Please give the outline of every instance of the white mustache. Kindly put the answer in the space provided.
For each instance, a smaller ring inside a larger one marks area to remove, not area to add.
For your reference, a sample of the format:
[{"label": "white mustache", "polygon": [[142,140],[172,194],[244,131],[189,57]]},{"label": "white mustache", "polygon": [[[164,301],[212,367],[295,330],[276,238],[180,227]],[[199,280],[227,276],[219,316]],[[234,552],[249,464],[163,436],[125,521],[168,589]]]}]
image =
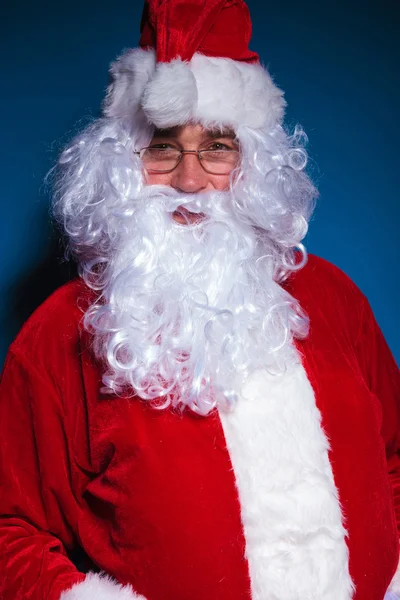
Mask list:
[{"label": "white mustache", "polygon": [[194,193],[181,193],[170,187],[162,185],[151,185],[143,188],[142,196],[144,200],[157,200],[162,208],[167,212],[173,213],[179,207],[183,207],[189,211],[196,214],[202,213],[208,216],[229,216],[229,207],[232,196],[230,191],[225,192],[216,190]]}]

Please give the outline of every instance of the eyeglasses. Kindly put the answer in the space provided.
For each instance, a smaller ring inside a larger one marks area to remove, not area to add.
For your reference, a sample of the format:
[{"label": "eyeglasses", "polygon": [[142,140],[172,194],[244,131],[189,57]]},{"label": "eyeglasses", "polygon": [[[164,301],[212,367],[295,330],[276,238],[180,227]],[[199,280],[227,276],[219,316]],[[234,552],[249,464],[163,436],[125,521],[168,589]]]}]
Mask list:
[{"label": "eyeglasses", "polygon": [[178,166],[182,159],[184,154],[196,154],[203,170],[210,174],[221,175],[229,175],[238,164],[239,154],[239,150],[228,149],[208,150],[183,150],[169,146],[163,147],[153,147],[144,147],[139,151],[133,153],[139,156],[147,172],[152,173],[167,173],[171,172]]}]

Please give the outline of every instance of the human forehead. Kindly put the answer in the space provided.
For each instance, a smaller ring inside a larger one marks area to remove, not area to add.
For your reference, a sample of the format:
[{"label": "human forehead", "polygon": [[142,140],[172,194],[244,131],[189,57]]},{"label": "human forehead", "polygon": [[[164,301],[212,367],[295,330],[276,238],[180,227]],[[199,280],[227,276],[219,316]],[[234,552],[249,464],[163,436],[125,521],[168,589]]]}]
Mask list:
[{"label": "human forehead", "polygon": [[153,138],[160,138],[173,139],[180,142],[191,142],[196,141],[200,142],[211,139],[215,139],[226,138],[235,139],[236,137],[234,130],[229,127],[207,128],[199,124],[189,124],[168,128],[156,128],[153,134]]}]

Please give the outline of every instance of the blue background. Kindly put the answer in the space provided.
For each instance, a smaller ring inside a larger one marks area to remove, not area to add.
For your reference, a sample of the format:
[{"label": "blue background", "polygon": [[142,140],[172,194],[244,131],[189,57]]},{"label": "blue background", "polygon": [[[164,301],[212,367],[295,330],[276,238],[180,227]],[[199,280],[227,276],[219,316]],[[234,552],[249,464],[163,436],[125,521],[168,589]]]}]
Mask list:
[{"label": "blue background", "polygon": [[[398,309],[399,304],[397,243],[399,224],[399,89],[397,84],[399,57],[399,2],[394,0],[368,1],[351,0],[325,3],[315,0],[275,2],[248,0],[253,19],[253,49],[257,50],[279,86],[285,90],[288,103],[287,123],[292,126],[299,121],[309,135],[310,169],[321,195],[306,243],[309,251],[331,260],[349,274],[369,298],[379,323],[398,361],[400,357]],[[142,5],[139,0],[117,0],[103,5],[92,0],[60,2],[37,0],[33,3],[16,2],[4,9],[0,37],[2,93],[0,98],[1,116],[1,255],[3,263],[0,273],[0,364],[9,344],[28,315],[50,292],[74,273],[74,266],[62,262],[61,248],[48,217],[49,198],[43,180],[63,144],[81,127],[97,115],[108,79],[108,65],[124,48],[136,46]]]}]

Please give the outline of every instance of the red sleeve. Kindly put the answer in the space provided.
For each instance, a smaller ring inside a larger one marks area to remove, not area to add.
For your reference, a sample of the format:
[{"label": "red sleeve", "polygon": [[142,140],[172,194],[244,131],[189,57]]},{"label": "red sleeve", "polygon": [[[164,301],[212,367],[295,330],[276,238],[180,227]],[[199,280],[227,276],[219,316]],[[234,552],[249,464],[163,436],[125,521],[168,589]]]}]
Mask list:
[{"label": "red sleeve", "polygon": [[389,475],[393,490],[397,525],[400,533],[400,372],[373,314],[372,310],[365,296],[361,314],[361,323],[356,345],[360,365],[365,380],[370,389],[380,401],[382,406],[382,436],[385,441]]},{"label": "red sleeve", "polygon": [[70,524],[77,521],[78,508],[71,486],[68,455],[68,434],[65,430],[64,410],[55,385],[39,366],[33,365],[17,351],[9,350],[0,385],[0,599],[5,600],[58,600],[62,591],[83,580],[85,576],[78,572],[66,554],[74,547],[73,531]]}]

